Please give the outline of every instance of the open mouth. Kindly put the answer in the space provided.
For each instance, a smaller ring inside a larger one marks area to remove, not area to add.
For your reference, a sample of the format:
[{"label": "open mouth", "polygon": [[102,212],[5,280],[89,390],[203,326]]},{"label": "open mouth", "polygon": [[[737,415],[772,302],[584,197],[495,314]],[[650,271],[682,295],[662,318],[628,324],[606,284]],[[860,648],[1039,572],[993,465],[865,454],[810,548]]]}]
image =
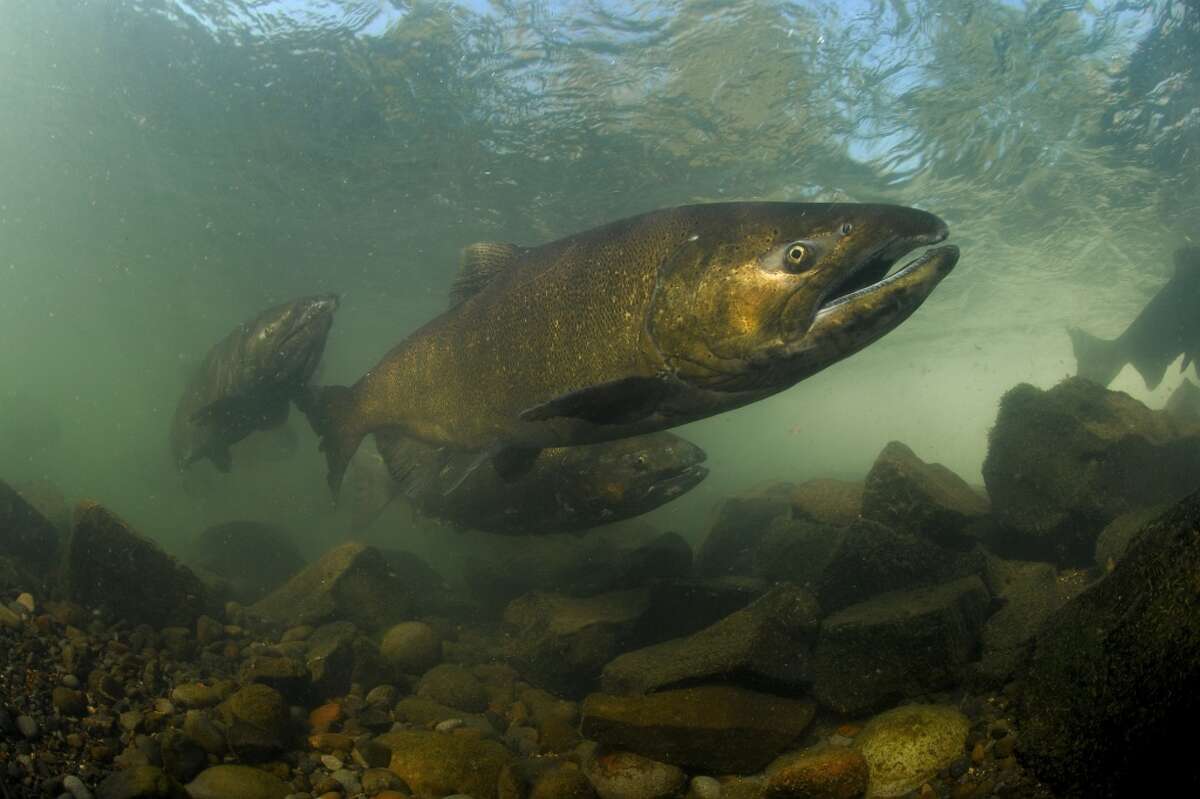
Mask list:
[{"label": "open mouth", "polygon": [[892,271],[898,260],[915,249],[939,243],[948,237],[948,229],[944,225],[934,231],[885,243],[854,269],[831,287],[820,307],[822,311],[879,289],[919,268],[950,249],[957,253],[957,248],[932,248],[915,258],[896,271]]}]

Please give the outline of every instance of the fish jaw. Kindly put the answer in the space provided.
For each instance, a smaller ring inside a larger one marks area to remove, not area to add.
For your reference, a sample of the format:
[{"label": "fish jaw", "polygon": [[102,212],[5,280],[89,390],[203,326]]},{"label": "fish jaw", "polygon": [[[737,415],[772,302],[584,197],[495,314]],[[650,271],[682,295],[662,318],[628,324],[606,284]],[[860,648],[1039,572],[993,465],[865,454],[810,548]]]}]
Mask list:
[{"label": "fish jaw", "polygon": [[805,335],[789,345],[779,361],[782,370],[792,382],[804,379],[843,359],[860,351],[896,328],[913,314],[957,264],[960,252],[956,246],[948,245],[929,250],[894,274],[868,286],[838,297],[820,308]]}]

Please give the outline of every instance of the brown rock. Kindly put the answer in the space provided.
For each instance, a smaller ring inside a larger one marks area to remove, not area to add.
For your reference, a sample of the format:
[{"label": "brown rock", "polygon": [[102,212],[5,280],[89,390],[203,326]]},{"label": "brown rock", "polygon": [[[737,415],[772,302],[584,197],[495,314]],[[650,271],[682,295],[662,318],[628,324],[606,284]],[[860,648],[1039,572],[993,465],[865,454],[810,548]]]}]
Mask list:
[{"label": "brown rock", "polygon": [[582,734],[612,749],[627,750],[657,760],[688,768],[711,770],[717,773],[750,773],[758,770],[799,737],[812,720],[815,710],[811,703],[769,695],[731,686],[716,685],[665,691],[645,696],[590,695],[582,705]]},{"label": "brown rock", "polygon": [[500,773],[513,758],[508,750],[497,742],[466,735],[419,731],[401,731],[384,734],[375,740],[392,750],[392,757],[389,769],[407,783],[417,795],[445,796],[453,794],[466,794],[475,799],[497,799]]},{"label": "brown rock", "polygon": [[806,751],[782,757],[769,767],[765,799],[858,799],[866,794],[870,776],[868,764],[864,757],[854,749],[839,747],[829,747],[816,751]]}]

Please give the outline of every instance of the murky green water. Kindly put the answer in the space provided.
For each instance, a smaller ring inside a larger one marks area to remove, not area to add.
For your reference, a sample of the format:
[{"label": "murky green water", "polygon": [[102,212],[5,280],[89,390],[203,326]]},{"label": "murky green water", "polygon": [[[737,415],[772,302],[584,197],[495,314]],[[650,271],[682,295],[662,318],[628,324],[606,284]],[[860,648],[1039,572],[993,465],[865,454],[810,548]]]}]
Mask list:
[{"label": "murky green water", "polygon": [[[766,480],[862,475],[885,443],[896,438],[976,483],[1000,393],[1020,381],[1047,387],[1075,369],[1065,325],[1118,334],[1169,275],[1171,250],[1196,235],[1200,196],[1200,88],[1192,67],[1200,40],[1196,10],[1186,2],[632,2],[106,2],[2,0],[0,17],[0,392],[21,429],[58,428],[0,449],[0,474],[14,481],[46,476],[72,497],[97,497],[173,547],[208,524],[237,516],[273,519],[295,528],[316,552],[343,534],[346,520],[329,510],[316,443],[298,416],[299,452],[292,458],[247,454],[228,478],[203,465],[182,479],[169,464],[165,432],[189,367],[232,326],[273,302],[323,290],[343,295],[321,379],[351,382],[396,341],[443,309],[461,246],[485,238],[537,243],[651,208],[695,202],[748,199],[889,201],[921,206],[946,218],[963,253],[959,267],[912,320],[867,351],[768,401],[691,426],[682,432],[707,449],[713,474],[699,489],[651,517],[696,539],[715,500]],[[385,534],[437,555],[442,537],[396,511]],[[1158,407],[1180,380],[1176,368],[1153,395],[1129,369],[1114,385]]]}]

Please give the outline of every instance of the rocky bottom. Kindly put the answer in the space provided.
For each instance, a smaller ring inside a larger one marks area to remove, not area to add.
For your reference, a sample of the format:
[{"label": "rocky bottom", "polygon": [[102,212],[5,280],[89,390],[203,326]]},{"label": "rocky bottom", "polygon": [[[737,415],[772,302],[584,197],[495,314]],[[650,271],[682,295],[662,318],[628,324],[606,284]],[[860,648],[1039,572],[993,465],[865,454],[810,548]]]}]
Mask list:
[{"label": "rocky bottom", "polygon": [[[131,626],[67,602],[46,602],[25,594],[0,601],[0,797],[132,799],[138,797],[282,799],[422,796],[498,799],[708,797],[993,797],[1052,797],[1022,769],[1015,755],[1020,735],[1009,714],[1010,695],[935,694],[867,719],[849,720],[815,713],[813,706],[725,685],[653,694],[663,715],[649,718],[596,694],[579,704],[535,688],[504,659],[504,638],[498,630],[429,619],[401,624],[376,644],[347,622],[280,630],[262,626],[231,602],[222,621],[202,616],[194,628]],[[763,700],[758,730],[740,729],[729,708]],[[755,745],[779,748],[772,734],[790,735],[780,754],[747,776],[746,769],[764,755]],[[646,757],[667,741],[666,757],[685,768]],[[733,763],[744,776],[722,774]],[[613,741],[642,750],[623,752]]]}]

